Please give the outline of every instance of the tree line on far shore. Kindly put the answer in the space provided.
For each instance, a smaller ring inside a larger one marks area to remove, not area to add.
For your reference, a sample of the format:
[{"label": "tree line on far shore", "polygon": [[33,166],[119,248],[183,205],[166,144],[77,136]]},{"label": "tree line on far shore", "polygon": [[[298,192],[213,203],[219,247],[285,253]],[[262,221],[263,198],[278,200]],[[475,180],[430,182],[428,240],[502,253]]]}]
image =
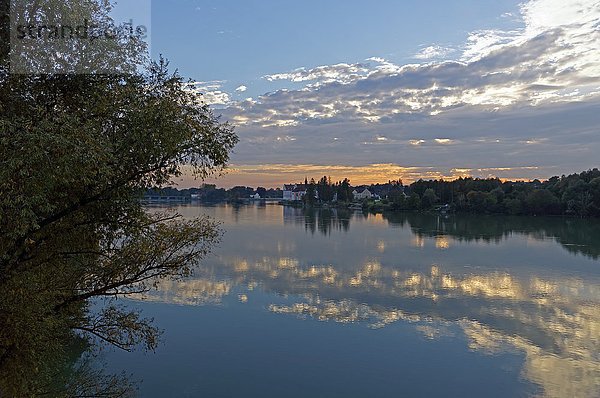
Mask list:
[{"label": "tree line on far shore", "polygon": [[[302,203],[308,206],[334,202],[342,206],[356,201],[352,191],[362,192],[365,188],[379,199],[363,199],[359,201],[366,209],[377,211],[425,211],[443,208],[450,212],[462,212],[490,214],[533,215],[570,215],[584,217],[600,217],[600,171],[596,168],[590,170],[565,176],[555,176],[545,181],[503,181],[497,178],[460,178],[453,180],[420,180],[405,186],[400,179],[377,184],[352,186],[348,178],[333,183],[330,177],[324,176],[317,181],[313,179],[307,180],[300,186],[307,191]],[[263,198],[282,199],[283,191],[279,188],[273,188],[236,186],[230,189],[218,188],[214,185],[204,183],[203,187],[180,190],[173,188],[165,188],[159,191],[148,191],[146,195],[188,196],[195,195],[200,200],[208,202],[231,201],[248,198],[257,193]]]},{"label": "tree line on far shore", "polygon": [[448,210],[455,211],[477,213],[525,215],[570,215],[584,217],[600,217],[600,170],[594,169],[565,176],[555,176],[545,181],[502,181],[498,178],[488,179],[461,178],[452,181],[436,180],[425,181],[419,180],[410,185],[406,191],[407,196],[399,195],[388,198],[391,209],[430,209],[440,205],[448,205]]}]

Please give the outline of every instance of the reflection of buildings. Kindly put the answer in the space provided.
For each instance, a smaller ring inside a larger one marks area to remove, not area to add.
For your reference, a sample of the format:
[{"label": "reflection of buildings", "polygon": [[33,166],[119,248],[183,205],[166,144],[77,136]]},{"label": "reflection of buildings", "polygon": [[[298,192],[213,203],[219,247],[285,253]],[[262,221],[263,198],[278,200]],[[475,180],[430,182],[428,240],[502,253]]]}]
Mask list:
[{"label": "reflection of buildings", "polygon": [[339,230],[346,231],[349,229],[350,219],[356,215],[345,209],[330,208],[320,209],[311,209],[299,208],[288,206],[283,206],[283,224],[302,225],[308,231],[312,233],[318,231],[325,235],[329,234],[333,230]]},{"label": "reflection of buildings", "polygon": [[283,224],[301,224],[300,221],[304,219],[304,209],[290,206],[282,206],[283,212]]}]

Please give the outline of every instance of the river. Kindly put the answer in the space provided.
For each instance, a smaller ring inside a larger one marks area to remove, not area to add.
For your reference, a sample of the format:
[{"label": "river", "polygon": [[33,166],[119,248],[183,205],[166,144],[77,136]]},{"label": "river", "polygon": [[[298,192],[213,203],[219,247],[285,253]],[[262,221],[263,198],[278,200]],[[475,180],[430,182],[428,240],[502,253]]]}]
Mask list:
[{"label": "river", "polygon": [[254,204],[242,206],[223,205],[209,206],[183,205],[175,208],[186,218],[206,214],[223,222],[224,238],[213,254],[198,266],[193,277],[181,281],[160,283],[157,291],[125,301],[128,306],[138,307],[164,331],[163,342],[155,353],[104,351],[103,358],[111,372],[125,371],[138,381],[142,397],[487,397],[600,397],[600,221],[561,218],[406,214],[383,215],[332,209],[306,210],[271,204]]}]

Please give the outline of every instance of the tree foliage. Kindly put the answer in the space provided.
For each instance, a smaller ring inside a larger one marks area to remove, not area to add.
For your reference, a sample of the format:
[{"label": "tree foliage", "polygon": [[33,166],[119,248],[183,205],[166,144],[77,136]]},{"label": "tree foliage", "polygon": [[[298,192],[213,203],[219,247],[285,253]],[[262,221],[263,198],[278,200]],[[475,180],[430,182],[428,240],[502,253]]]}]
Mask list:
[{"label": "tree foliage", "polygon": [[[196,262],[206,256],[222,234],[215,222],[205,218],[185,220],[174,214],[147,212],[139,201],[140,194],[150,188],[169,184],[187,168],[201,178],[224,170],[237,137],[230,126],[220,121],[204,103],[200,94],[190,90],[187,80],[169,71],[166,60],[136,66],[134,72],[114,74],[10,74],[5,53],[0,68],[0,396],[27,396],[41,394],[53,378],[50,370],[67,357],[68,347],[78,335],[91,341],[101,340],[127,351],[140,344],[151,350],[156,346],[159,331],[139,314],[117,305],[110,299],[102,309],[92,309],[91,302],[100,297],[111,299],[145,291],[159,278],[175,278],[188,275]],[[60,12],[81,12],[80,2],[64,2]],[[125,59],[129,59],[131,48],[125,48]],[[106,2],[87,2],[99,7]]]},{"label": "tree foliage", "polygon": [[449,204],[454,210],[478,213],[488,213],[522,215],[571,215],[583,217],[600,217],[600,170],[592,169],[581,173],[558,177],[553,177],[543,182],[536,180],[530,182],[518,181],[507,181],[503,182],[496,178],[488,179],[460,178],[454,181],[434,180],[427,181],[419,180],[409,186],[406,190],[413,195],[418,195],[421,200],[420,208],[425,209],[431,207],[433,198],[435,203]]}]

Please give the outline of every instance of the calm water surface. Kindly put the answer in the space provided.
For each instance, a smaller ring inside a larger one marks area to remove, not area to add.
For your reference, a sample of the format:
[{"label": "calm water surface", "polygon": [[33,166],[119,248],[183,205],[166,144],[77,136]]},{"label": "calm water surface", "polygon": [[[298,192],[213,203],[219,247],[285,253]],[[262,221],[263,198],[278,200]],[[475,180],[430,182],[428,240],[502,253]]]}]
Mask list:
[{"label": "calm water surface", "polygon": [[365,397],[600,397],[600,221],[517,217],[442,217],[414,214],[374,215],[332,210],[310,211],[268,204],[244,206],[183,206],[176,209],[187,218],[207,214],[223,222],[225,236],[213,255],[198,267],[192,279],[160,284],[159,290],[126,304],[140,308],[164,330],[163,343],[156,353],[125,353],[110,351],[105,354],[110,370],[130,373],[140,384],[141,397]]}]

